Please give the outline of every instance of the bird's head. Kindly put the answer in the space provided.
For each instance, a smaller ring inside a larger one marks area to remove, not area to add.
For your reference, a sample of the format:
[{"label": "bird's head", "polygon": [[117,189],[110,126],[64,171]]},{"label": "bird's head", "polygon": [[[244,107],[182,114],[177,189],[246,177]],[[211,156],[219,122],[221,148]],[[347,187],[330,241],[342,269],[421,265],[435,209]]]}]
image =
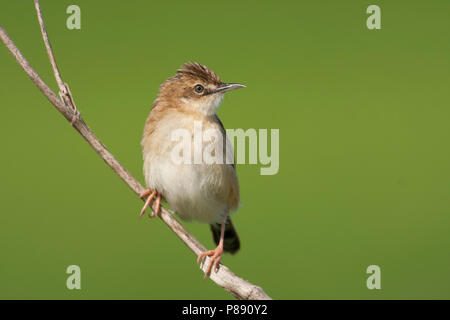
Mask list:
[{"label": "bird's head", "polygon": [[166,80],[161,86],[159,92],[157,101],[165,106],[173,108],[180,108],[188,112],[201,113],[205,115],[211,115],[215,114],[220,104],[225,93],[229,91],[245,87],[244,85],[236,83],[223,83],[220,79],[214,72],[205,66],[195,62],[196,63],[186,63],[178,70],[176,75]]}]

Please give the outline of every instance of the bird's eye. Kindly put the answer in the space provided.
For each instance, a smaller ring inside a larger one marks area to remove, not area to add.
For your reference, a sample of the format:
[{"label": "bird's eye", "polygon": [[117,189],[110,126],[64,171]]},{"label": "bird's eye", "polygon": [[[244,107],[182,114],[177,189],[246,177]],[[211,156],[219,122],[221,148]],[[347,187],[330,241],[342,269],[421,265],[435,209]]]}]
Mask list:
[{"label": "bird's eye", "polygon": [[202,85],[198,84],[194,86],[194,91],[197,93],[202,93],[204,91],[204,87]]}]

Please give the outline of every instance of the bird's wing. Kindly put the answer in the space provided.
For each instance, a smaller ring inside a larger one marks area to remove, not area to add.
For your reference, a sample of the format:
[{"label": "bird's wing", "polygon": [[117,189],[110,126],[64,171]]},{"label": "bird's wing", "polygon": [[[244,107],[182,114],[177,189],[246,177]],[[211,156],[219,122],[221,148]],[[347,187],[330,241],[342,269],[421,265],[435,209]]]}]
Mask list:
[{"label": "bird's wing", "polygon": [[236,171],[235,162],[235,158],[233,148],[233,146],[229,140],[226,135],[226,131],[221,121],[216,114],[215,119],[219,126],[224,138],[224,144],[223,142],[225,159],[233,162],[227,165],[229,169],[227,170],[226,181],[227,189],[229,190],[228,195],[226,201],[230,209],[234,211],[238,209],[240,200],[240,195],[239,184]]},{"label": "bird's wing", "polygon": [[223,153],[224,151],[225,159],[228,159],[228,157],[232,157],[233,161],[231,164],[232,168],[235,170],[236,170],[235,165],[235,157],[232,144],[231,143],[228,139],[226,133],[226,131],[220,119],[217,115],[215,115],[215,119],[217,122],[220,128],[222,134],[224,138],[223,149],[224,147]]}]

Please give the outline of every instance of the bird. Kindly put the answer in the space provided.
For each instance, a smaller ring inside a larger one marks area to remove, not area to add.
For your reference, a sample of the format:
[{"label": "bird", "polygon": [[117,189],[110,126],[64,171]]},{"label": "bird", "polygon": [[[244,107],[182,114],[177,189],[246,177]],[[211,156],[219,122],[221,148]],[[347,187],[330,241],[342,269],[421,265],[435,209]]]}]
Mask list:
[{"label": "bird", "polygon": [[[226,92],[246,87],[242,84],[222,82],[218,75],[206,66],[196,62],[189,62],[184,64],[177,70],[175,75],[167,79],[162,83],[145,124],[141,143],[143,155],[143,170],[147,189],[140,196],[146,200],[140,213],[141,217],[149,207],[153,212],[149,214],[150,219],[159,215],[163,198],[182,220],[209,223],[216,249],[206,251],[198,255],[197,263],[203,262],[206,257],[212,258],[205,272],[205,278],[210,275],[213,268],[218,273],[220,261],[224,252],[235,254],[240,248],[240,239],[229,215],[239,209],[240,199],[239,184],[234,161],[234,151],[223,125],[216,113]],[[212,150],[211,155],[223,161],[208,162],[204,161],[189,161],[195,158],[195,127],[200,124],[203,130],[211,130],[216,133],[215,138],[202,143],[202,150]],[[181,142],[175,141],[173,134],[180,131],[187,132],[186,139]],[[174,159],[174,154],[182,157],[187,161],[181,162]],[[174,150],[181,145],[183,149],[178,154]],[[150,205],[154,201],[154,212]]]}]

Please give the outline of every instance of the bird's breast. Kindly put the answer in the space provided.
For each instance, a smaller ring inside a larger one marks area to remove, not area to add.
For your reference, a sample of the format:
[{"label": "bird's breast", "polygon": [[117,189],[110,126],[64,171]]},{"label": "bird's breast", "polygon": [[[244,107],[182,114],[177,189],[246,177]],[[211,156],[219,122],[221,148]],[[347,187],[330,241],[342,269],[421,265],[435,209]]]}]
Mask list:
[{"label": "bird's breast", "polygon": [[[142,141],[144,161],[144,173],[147,185],[151,189],[155,189],[163,195],[172,209],[176,211],[181,218],[188,220],[197,220],[210,223],[222,221],[229,211],[237,209],[239,202],[239,188],[236,173],[232,164],[234,159],[231,145],[227,138],[223,129],[214,119],[203,119],[199,117],[190,117],[185,115],[171,114],[157,122],[150,135],[144,137]],[[215,157],[214,150],[224,152],[223,163],[206,163],[202,156],[211,151]],[[198,149],[195,145],[198,141],[198,132],[194,131],[201,125],[203,135],[201,147],[201,162],[195,154]],[[221,139],[208,139],[208,130],[219,132]]]}]

